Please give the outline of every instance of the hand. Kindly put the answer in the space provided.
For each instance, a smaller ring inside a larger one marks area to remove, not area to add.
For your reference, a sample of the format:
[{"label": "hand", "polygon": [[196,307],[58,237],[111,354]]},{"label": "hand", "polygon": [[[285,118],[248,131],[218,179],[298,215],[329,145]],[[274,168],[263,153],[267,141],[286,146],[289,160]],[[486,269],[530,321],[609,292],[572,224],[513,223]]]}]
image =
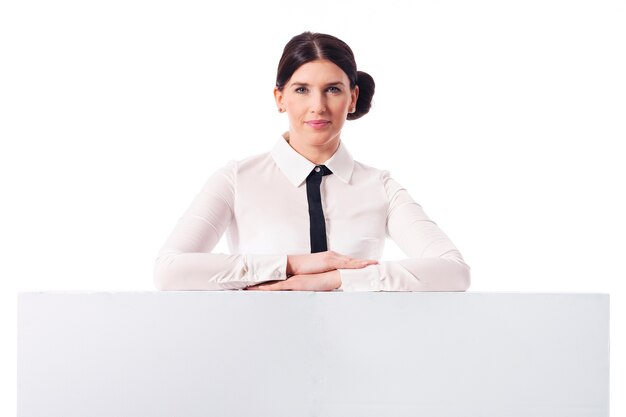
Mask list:
[{"label": "hand", "polygon": [[363,268],[370,265],[379,263],[375,260],[367,260],[346,256],[333,251],[327,251],[312,254],[294,255],[288,255],[286,272],[288,276],[292,275],[315,274],[340,269],[354,269]]},{"label": "hand", "polygon": [[306,291],[329,291],[341,287],[341,279],[339,270],[325,272],[316,274],[294,275],[284,280],[266,282],[245,288],[245,290],[254,290],[277,291],[283,290]]}]

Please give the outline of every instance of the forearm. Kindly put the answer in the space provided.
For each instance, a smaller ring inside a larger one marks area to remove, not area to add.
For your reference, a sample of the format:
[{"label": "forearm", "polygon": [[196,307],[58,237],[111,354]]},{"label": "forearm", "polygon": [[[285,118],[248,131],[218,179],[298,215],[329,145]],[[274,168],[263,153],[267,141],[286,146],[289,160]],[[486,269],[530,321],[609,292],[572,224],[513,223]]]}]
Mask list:
[{"label": "forearm", "polygon": [[154,284],[160,290],[218,290],[239,289],[270,280],[283,280],[287,278],[286,271],[287,255],[235,255],[204,253],[186,253],[162,252],[155,261],[154,274]]},{"label": "forearm", "polygon": [[327,271],[327,272],[311,274],[294,275],[283,281],[278,281],[263,283],[246,288],[246,290],[284,291],[331,291],[340,287],[341,283],[340,274],[338,270]]},{"label": "forearm", "polygon": [[466,291],[470,285],[470,268],[462,259],[459,254],[451,254],[447,257],[412,259],[406,259],[398,261],[384,261],[360,270],[340,270],[342,284],[339,289],[343,291]]}]

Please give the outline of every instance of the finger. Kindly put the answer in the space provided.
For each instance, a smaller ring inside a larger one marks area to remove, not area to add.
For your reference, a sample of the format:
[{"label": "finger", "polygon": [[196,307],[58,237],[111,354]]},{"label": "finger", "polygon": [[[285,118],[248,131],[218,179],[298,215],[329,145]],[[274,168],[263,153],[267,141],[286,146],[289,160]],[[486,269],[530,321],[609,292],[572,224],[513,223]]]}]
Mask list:
[{"label": "finger", "polygon": [[342,268],[352,269],[356,269],[363,268],[370,265],[377,264],[378,264],[378,260],[373,260],[353,259],[349,259]]}]

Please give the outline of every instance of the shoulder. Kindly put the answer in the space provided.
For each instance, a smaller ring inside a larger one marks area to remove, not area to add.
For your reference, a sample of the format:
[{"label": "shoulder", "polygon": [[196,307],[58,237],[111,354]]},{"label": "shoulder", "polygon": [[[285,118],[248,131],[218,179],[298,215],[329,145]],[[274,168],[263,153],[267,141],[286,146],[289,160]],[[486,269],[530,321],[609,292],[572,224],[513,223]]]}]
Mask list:
[{"label": "shoulder", "polygon": [[375,167],[371,165],[355,160],[354,163],[354,168],[353,175],[356,175],[357,178],[367,178],[374,179],[381,182],[383,185],[390,179],[390,174],[388,170]]},{"label": "shoulder", "polygon": [[372,166],[355,160],[354,175],[357,180],[363,180],[363,178],[367,178],[370,180],[376,181],[384,191],[388,201],[391,202],[396,202],[399,196],[407,193],[406,189],[395,180],[391,175],[390,171],[386,169],[378,168]]},{"label": "shoulder", "polygon": [[270,152],[264,152],[251,155],[241,159],[234,159],[229,161],[226,165],[237,174],[244,172],[255,171],[261,169],[265,169],[269,165],[273,163]]},{"label": "shoulder", "polygon": [[223,165],[214,171],[213,175],[220,174],[225,176],[234,178],[240,173],[264,168],[267,164],[271,163],[271,156],[269,152],[255,154],[239,159],[232,159],[228,161]]},{"label": "shoulder", "polygon": [[219,195],[226,201],[232,199],[236,193],[237,185],[242,177],[242,172],[257,173],[259,169],[263,169],[268,162],[269,153],[262,153],[253,155],[240,159],[232,159],[217,167],[213,166],[209,173],[208,177],[205,181],[200,193],[204,195]]}]

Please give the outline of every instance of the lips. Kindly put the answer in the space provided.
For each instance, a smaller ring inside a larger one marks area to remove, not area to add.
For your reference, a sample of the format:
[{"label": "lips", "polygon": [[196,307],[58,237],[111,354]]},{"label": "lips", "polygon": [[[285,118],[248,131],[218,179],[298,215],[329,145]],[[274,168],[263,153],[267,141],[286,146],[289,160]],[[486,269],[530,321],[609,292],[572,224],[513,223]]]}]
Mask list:
[{"label": "lips", "polygon": [[320,120],[312,120],[305,122],[308,125],[315,129],[320,129],[325,127],[330,124],[330,121],[322,119],[318,119]]}]

